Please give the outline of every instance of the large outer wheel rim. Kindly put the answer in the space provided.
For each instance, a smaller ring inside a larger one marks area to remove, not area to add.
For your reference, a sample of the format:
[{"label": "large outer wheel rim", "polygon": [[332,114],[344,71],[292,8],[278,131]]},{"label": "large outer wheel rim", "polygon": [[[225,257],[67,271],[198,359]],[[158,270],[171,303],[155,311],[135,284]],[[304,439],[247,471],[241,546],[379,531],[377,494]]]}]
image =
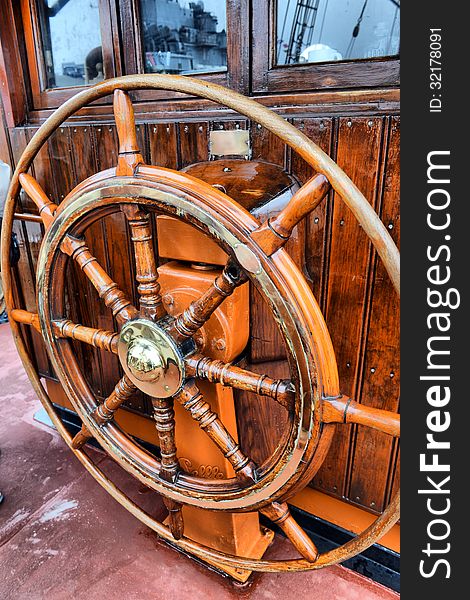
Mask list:
[{"label": "large outer wheel rim", "polygon": [[[6,200],[2,231],[2,272],[5,288],[5,298],[8,311],[14,308],[12,292],[9,250],[15,207],[20,188],[19,175],[27,171],[43,144],[60,125],[82,107],[119,89],[130,91],[140,89],[165,89],[206,98],[229,108],[257,122],[273,133],[302,157],[309,165],[327,177],[334,190],[338,193],[354,215],[379,254],[398,294],[400,290],[400,263],[399,252],[382,222],[362,193],[334,161],[313,142],[284,119],[253,100],[221,86],[192,78],[155,74],[145,76],[133,75],[107,80],[83,91],[65,103],[47,119],[32,138],[17,165]],[[254,561],[217,552],[184,538],[177,542],[179,547],[203,559],[213,559],[225,565],[266,572],[297,571],[315,569],[345,560],[363,551],[394,525],[400,516],[398,492],[383,513],[365,530],[354,539],[340,547],[321,555],[314,564],[304,560],[270,561]],[[35,390],[61,435],[87,469],[110,494],[133,514],[166,540],[175,543],[169,530],[163,525],[146,514],[114,486],[82,450],[74,450],[71,445],[71,438],[55,411],[50,399],[42,387],[39,377],[27,352],[18,323],[12,321],[11,326],[15,342],[27,373]]]},{"label": "large outer wheel rim", "polygon": [[[51,321],[54,317],[61,318],[62,314],[54,315],[54,300],[58,297],[54,292],[53,280],[64,271],[62,263],[56,264],[57,259],[65,256],[59,252],[60,241],[82,220],[92,219],[97,204],[101,210],[135,200],[143,206],[160,210],[167,206],[172,210],[166,214],[192,217],[191,222],[205,220],[206,233],[211,231],[225,239],[225,250],[229,251],[241,243],[250,243],[249,232],[257,227],[257,221],[246,211],[219,191],[207,185],[207,196],[189,196],[191,177],[177,175],[180,187],[187,178],[187,188],[180,191],[180,197],[165,190],[171,190],[171,173],[155,168],[155,182],[150,181],[147,166],[145,178],[112,178],[82,183],[76,195],[73,190],[63,202],[43,240],[37,266],[39,316],[54,368],[64,389],[71,392],[70,398],[77,412],[95,437],[120,465],[145,484],[160,492],[164,492],[177,501],[196,505],[215,510],[245,511],[253,510],[282,497],[307,468],[318,444],[321,427],[319,394],[324,390],[322,377],[325,363],[331,364],[335,357],[331,348],[329,353],[309,355],[318,348],[312,338],[302,339],[301,333],[326,327],[320,310],[310,291],[306,306],[300,306],[296,285],[302,276],[282,249],[274,258],[259,256],[262,272],[252,275],[263,292],[269,295],[278,311],[291,357],[290,364],[298,389],[293,431],[285,450],[274,455],[269,462],[280,483],[270,483],[269,471],[255,484],[227,492],[224,500],[223,481],[203,479],[205,489],[194,489],[198,478],[180,474],[177,486],[158,480],[152,464],[157,462],[148,455],[145,464],[139,465],[137,460],[145,461],[143,450],[138,447],[125,449],[120,441],[123,435],[116,424],[109,422],[105,428],[96,425],[90,415],[95,407],[88,390],[74,377],[67,378],[67,367],[73,373],[78,367],[66,340],[57,340],[51,330]],[[305,320],[304,315],[317,318],[313,325]],[[188,485],[183,496],[180,491],[186,481]],[[89,405],[83,405],[81,399],[89,397]],[[162,174],[168,178],[163,184]],[[303,363],[305,370],[298,366]],[[219,213],[225,208],[225,214]]]}]

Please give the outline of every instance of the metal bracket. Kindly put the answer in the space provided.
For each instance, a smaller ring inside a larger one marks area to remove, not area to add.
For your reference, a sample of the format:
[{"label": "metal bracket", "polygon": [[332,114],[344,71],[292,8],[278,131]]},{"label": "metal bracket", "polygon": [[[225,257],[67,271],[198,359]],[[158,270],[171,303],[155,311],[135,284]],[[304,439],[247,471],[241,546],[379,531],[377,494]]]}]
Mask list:
[{"label": "metal bracket", "polygon": [[218,130],[210,131],[209,140],[209,161],[218,157],[225,156],[241,156],[248,160],[251,159],[252,153],[249,130],[234,129],[236,130]]}]

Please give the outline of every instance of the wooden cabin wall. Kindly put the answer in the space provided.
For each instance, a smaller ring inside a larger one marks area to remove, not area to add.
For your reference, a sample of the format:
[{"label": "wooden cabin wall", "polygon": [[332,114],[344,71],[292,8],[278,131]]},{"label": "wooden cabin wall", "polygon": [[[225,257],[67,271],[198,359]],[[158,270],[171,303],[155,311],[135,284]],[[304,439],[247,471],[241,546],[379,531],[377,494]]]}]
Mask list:
[{"label": "wooden cabin wall", "polygon": [[[394,411],[398,410],[399,365],[398,342],[398,302],[387,274],[355,219],[338,196],[331,194],[297,231],[288,249],[305,274],[325,314],[335,348],[343,392],[368,405]],[[354,102],[323,108],[303,106],[292,111],[295,98],[291,96],[283,102],[289,109],[277,109],[333,157],[364,193],[381,217],[395,241],[399,243],[399,116],[387,108],[381,112],[376,102],[359,110]],[[304,183],[312,174],[311,168],[265,129],[225,112],[219,115],[203,106],[197,112],[192,103],[191,113],[173,112],[170,118],[150,118],[137,107],[138,131],[145,160],[154,164],[177,169],[208,158],[208,136],[211,129],[241,127],[250,129],[254,157],[281,165]],[[339,427],[327,459],[312,483],[314,487],[375,512],[383,509],[397,483],[395,475],[399,458],[397,443],[386,435],[358,426],[344,425]],[[98,115],[88,122],[76,121],[60,127],[34,162],[33,173],[55,202],[60,202],[77,183],[87,176],[116,164],[117,147],[115,125],[106,118]],[[239,434],[243,447],[258,461],[271,450],[284,424],[284,413],[268,400],[240,393],[237,402]],[[92,251],[122,289],[135,298],[135,290],[132,285],[133,262],[125,221],[120,215],[115,215],[92,227],[87,239]],[[287,375],[282,342],[264,302],[253,291],[251,306],[252,336],[247,360],[251,369],[277,376]],[[71,265],[69,269],[67,291],[70,316],[75,322],[106,329],[113,328],[112,314],[99,302],[89,282]],[[39,224],[17,221],[15,227],[21,242],[21,259],[15,277],[19,305],[34,311],[34,270],[43,230]],[[79,361],[98,395],[107,396],[120,375],[120,368],[115,357],[92,348],[76,345]],[[13,157],[16,161],[38,125],[11,127],[8,132]],[[54,377],[39,335],[29,329],[25,332],[41,373],[48,377]],[[149,400],[142,396],[132,401],[128,408],[144,413],[150,410]],[[24,209],[33,212],[26,199]]]}]

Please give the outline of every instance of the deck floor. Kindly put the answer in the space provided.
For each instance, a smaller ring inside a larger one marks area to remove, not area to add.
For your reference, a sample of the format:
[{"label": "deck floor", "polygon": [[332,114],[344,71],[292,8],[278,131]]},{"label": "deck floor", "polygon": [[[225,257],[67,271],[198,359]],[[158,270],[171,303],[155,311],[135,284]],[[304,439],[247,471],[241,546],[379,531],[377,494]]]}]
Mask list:
[{"label": "deck floor", "polygon": [[[399,598],[397,594],[341,566],[336,566],[306,573],[290,574],[256,574],[248,585],[242,588],[165,545],[149,530],[114,501],[88,474],[67,448],[56,431],[35,421],[33,416],[40,406],[16,352],[9,326],[0,324],[0,489],[6,497],[0,507],[0,598],[4,600],[121,599],[128,600],[216,600],[234,599],[253,600],[299,600],[304,597],[319,600],[382,600]],[[120,487],[127,489],[144,508],[156,516],[165,514],[160,497],[152,493],[139,494],[136,484],[101,452],[91,450],[105,472],[109,473]],[[271,556],[287,556],[291,551],[287,541],[279,536],[268,551]]]}]

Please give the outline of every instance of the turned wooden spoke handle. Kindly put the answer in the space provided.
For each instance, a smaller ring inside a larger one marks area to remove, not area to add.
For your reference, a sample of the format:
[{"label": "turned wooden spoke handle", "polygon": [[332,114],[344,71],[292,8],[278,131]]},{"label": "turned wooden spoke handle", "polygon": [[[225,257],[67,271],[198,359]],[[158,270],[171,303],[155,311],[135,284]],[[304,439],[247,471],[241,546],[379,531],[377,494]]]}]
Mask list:
[{"label": "turned wooden spoke handle", "polygon": [[324,175],[318,174],[310,180],[296,192],[288,204],[277,216],[270,218],[257,229],[251,233],[251,236],[264,251],[267,255],[271,255],[280,248],[287,243],[295,226],[308,214],[316,208],[331,188],[330,184]]},{"label": "turned wooden spoke handle", "polygon": [[57,205],[50,200],[40,185],[33,177],[26,173],[21,173],[19,176],[19,181],[23,189],[34,202],[38,208],[39,214],[45,226],[48,227],[54,218],[54,214],[57,209]]},{"label": "turned wooden spoke handle", "polygon": [[302,556],[310,562],[314,562],[319,558],[319,553],[315,545],[308,535],[296,521],[291,514],[287,504],[275,502],[263,508],[260,512],[269,518],[274,524],[278,525]]},{"label": "turned wooden spoke handle", "polygon": [[[160,477],[172,484],[176,479],[178,474],[179,468],[175,438],[175,425],[173,403],[173,398],[153,398],[152,401],[155,421],[159,439],[161,458],[161,462]],[[182,538],[184,533],[184,523],[182,513],[182,505],[170,498],[164,497],[164,503],[169,513],[169,519],[170,529],[174,538],[178,540]]]},{"label": "turned wooden spoke handle", "polygon": [[190,414],[193,419],[198,422],[201,429],[206,432],[210,438],[222,452],[227,460],[231,463],[238,478],[243,481],[250,482],[256,481],[256,466],[251,459],[242,452],[239,445],[225,427],[216,413],[212,411],[210,405],[205,401],[201,392],[193,380],[189,380],[184,387],[175,397]]},{"label": "turned wooden spoke handle", "polygon": [[121,324],[126,322],[131,319],[137,317],[138,313],[126,296],[109,276],[90,252],[83,239],[77,239],[67,235],[61,245],[61,250],[75,260],[82,270],[88,277],[106,306],[112,310],[113,314]]},{"label": "turned wooden spoke handle", "polygon": [[143,163],[143,160],[137,140],[135,125],[134,111],[132,103],[127,92],[118,89],[114,91],[113,105],[114,113],[119,142],[118,164],[116,171],[116,175],[133,175],[137,165]]},{"label": "turned wooden spoke handle", "polygon": [[192,302],[176,319],[174,323],[175,333],[183,339],[192,335],[206,323],[214,312],[226,298],[232,294],[236,288],[246,282],[247,278],[246,274],[239,269],[230,259],[220,275],[218,275],[212,284],[200,298]]},{"label": "turned wooden spoke handle", "polygon": [[[92,419],[100,426],[104,425],[113,419],[116,411],[126,400],[130,399],[137,389],[125,374],[122,379],[117,383],[113,391],[104,402],[96,407],[91,416]],[[71,444],[74,449],[80,449],[93,435],[85,425],[82,425],[81,431],[78,432],[72,440]]]},{"label": "turned wooden spoke handle", "polygon": [[393,412],[366,406],[359,403],[346,396],[342,396],[337,398],[323,398],[323,421],[327,423],[351,423],[364,425],[369,427],[396,437],[400,437],[400,415]]}]

